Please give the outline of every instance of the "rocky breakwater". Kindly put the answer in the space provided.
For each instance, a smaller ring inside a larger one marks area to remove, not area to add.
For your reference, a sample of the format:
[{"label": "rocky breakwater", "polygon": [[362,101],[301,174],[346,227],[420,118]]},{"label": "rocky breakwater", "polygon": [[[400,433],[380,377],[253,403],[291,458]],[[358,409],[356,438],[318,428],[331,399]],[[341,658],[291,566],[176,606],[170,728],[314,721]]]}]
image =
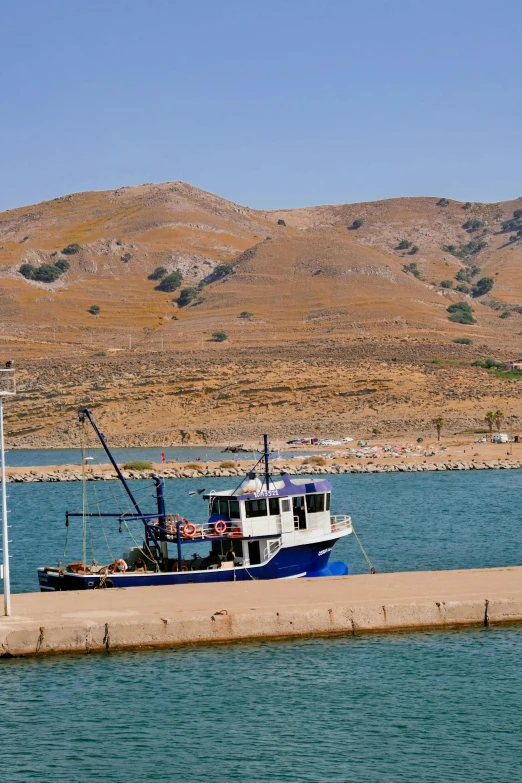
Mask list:
[{"label": "rocky breakwater", "polygon": [[[449,460],[438,462],[419,462],[407,461],[383,463],[371,462],[362,462],[343,464],[335,463],[323,466],[304,464],[300,465],[288,464],[277,466],[277,473],[285,472],[291,475],[327,475],[425,472],[455,470],[491,470],[522,469],[522,460],[500,459],[496,460],[473,460],[469,461]],[[245,475],[243,467],[223,469],[219,467],[202,465],[196,469],[181,465],[164,469],[148,470],[121,470],[124,477],[130,480],[149,479],[155,474],[165,479],[231,477],[241,477]],[[51,469],[32,467],[7,470],[8,481],[16,483],[61,482],[81,481],[84,476],[81,471],[70,466],[64,466]],[[112,469],[89,470],[85,475],[86,481],[98,481],[117,480],[117,475]]]}]

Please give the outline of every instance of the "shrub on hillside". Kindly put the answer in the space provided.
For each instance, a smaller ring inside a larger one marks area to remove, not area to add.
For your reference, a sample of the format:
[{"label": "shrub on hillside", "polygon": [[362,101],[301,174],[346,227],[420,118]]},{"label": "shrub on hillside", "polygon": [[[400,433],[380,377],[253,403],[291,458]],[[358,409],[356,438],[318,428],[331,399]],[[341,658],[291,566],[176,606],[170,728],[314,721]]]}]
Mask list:
[{"label": "shrub on hillside", "polygon": [[462,226],[462,228],[470,232],[476,231],[480,228],[485,226],[485,221],[481,219],[477,218],[469,218]]},{"label": "shrub on hillside", "polygon": [[500,368],[504,366],[504,363],[492,358],[484,359],[478,359],[473,362],[471,366],[475,366],[487,369]]},{"label": "shrub on hillside", "polygon": [[472,292],[474,297],[478,297],[482,296],[492,290],[494,284],[494,280],[489,277],[484,277],[477,281],[477,283],[473,287]]},{"label": "shrub on hillside", "polygon": [[239,317],[243,319],[250,319],[254,317],[254,314],[250,312],[246,311],[244,311],[240,313]]},{"label": "shrub on hillside", "polygon": [[461,269],[456,272],[455,278],[457,281],[469,283],[471,282],[471,269],[467,268],[465,269]]},{"label": "shrub on hillside", "polygon": [[453,322],[467,325],[476,323],[476,319],[474,319],[472,315],[462,311],[458,311],[449,316],[449,321]]},{"label": "shrub on hillside", "polygon": [[33,279],[40,282],[51,283],[57,280],[61,276],[62,272],[55,264],[43,264],[39,267],[36,267],[33,274]]},{"label": "shrub on hillside", "polygon": [[62,274],[63,273],[64,273],[70,269],[70,264],[66,259],[62,259],[60,258],[54,262],[54,266],[58,268]]},{"label": "shrub on hillside", "polygon": [[348,226],[349,231],[350,230],[357,230],[363,226],[364,224],[364,220],[362,219],[355,219],[351,225],[352,226]]},{"label": "shrub on hillside", "polygon": [[227,340],[228,336],[225,332],[221,331],[216,331],[212,333],[212,340],[215,342],[223,342]]},{"label": "shrub on hillside", "polygon": [[277,222],[278,225],[281,226],[286,226],[286,222],[282,219],[279,219]]},{"label": "shrub on hillside", "polygon": [[397,249],[401,250],[405,250],[409,248],[412,244],[410,240],[404,239],[402,239],[398,241]]},{"label": "shrub on hillside", "polygon": [[446,198],[440,198],[436,203],[437,206],[441,207],[445,207],[449,206],[450,201]]},{"label": "shrub on hillside", "polygon": [[212,275],[213,277],[218,279],[226,276],[234,272],[234,268],[232,264],[228,263],[220,263],[214,268]]},{"label": "shrub on hillside", "polygon": [[417,262],[411,262],[411,263],[403,265],[403,270],[404,272],[413,274],[416,278],[420,278],[420,272],[417,266]]},{"label": "shrub on hillside", "polygon": [[148,280],[160,280],[167,276],[168,270],[164,267],[160,266],[155,268],[155,269],[152,273],[148,275]]},{"label": "shrub on hillside", "polygon": [[451,288],[453,288],[453,281],[451,280],[444,280],[440,282],[440,287],[448,289]]},{"label": "shrub on hillside", "polygon": [[443,246],[443,250],[460,259],[465,259],[471,255],[476,255],[488,246],[488,243],[484,240],[475,239],[466,244],[462,244],[458,247],[452,244]]},{"label": "shrub on hillside", "polygon": [[470,202],[466,202],[463,207],[463,209],[467,210],[471,209],[472,205],[472,203]]},{"label": "shrub on hillside", "polygon": [[472,289],[469,286],[464,283],[459,283],[459,284],[455,286],[455,290],[462,293],[466,294],[470,294]]},{"label": "shrub on hillside", "polygon": [[193,287],[188,287],[183,289],[182,289],[178,298],[177,301],[179,307],[183,307],[191,303],[198,296],[198,292],[197,288]]},{"label": "shrub on hillside", "polygon": [[77,243],[73,243],[65,247],[61,252],[66,255],[72,255],[77,253],[81,251],[81,246]]},{"label": "shrub on hillside", "polygon": [[18,270],[25,278],[41,282],[51,283],[57,280],[69,267],[69,263],[64,259],[59,259],[56,263],[50,264],[43,264],[38,267],[28,263],[22,264]]},{"label": "shrub on hillside", "polygon": [[507,310],[504,310],[499,317],[502,319],[506,319],[510,317],[511,317],[511,312]]},{"label": "shrub on hillside", "polygon": [[156,286],[156,290],[167,292],[172,292],[180,286],[183,279],[183,276],[180,270],[175,270],[162,278],[158,286]]},{"label": "shrub on hillside", "polygon": [[34,273],[36,267],[29,263],[23,263],[19,268],[18,272],[27,279],[33,279]]},{"label": "shrub on hillside", "polygon": [[92,305],[91,305],[88,311],[90,313],[94,315],[98,315],[100,312],[100,308],[98,305],[94,304]]},{"label": "shrub on hillside", "polygon": [[453,340],[453,343],[459,344],[468,345],[472,344],[472,339],[470,338],[465,337],[461,337]]},{"label": "shrub on hillside", "polygon": [[121,256],[121,260],[126,263],[128,263],[133,257],[133,255],[129,252],[127,252]]},{"label": "shrub on hillside", "polygon": [[513,217],[518,220],[522,218],[522,209],[515,209],[513,213]]},{"label": "shrub on hillside", "polygon": [[447,311],[450,315],[449,320],[453,322],[465,324],[477,323],[472,314],[474,309],[466,302],[456,302],[447,307]]},{"label": "shrub on hillside", "polygon": [[409,251],[408,255],[414,255],[419,251],[419,247],[417,245],[413,245]]}]

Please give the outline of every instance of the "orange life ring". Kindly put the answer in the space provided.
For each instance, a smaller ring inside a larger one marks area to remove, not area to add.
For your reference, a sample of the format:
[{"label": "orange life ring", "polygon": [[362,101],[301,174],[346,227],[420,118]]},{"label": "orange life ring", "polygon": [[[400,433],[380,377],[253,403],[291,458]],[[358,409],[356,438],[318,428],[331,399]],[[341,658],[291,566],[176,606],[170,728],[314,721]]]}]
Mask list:
[{"label": "orange life ring", "polygon": [[222,535],[226,532],[227,526],[226,522],[223,520],[217,520],[214,524],[214,532],[218,535]]},{"label": "orange life ring", "polygon": [[182,529],[182,534],[187,537],[192,539],[195,535],[197,531],[197,527],[193,523],[187,522],[186,523]]}]

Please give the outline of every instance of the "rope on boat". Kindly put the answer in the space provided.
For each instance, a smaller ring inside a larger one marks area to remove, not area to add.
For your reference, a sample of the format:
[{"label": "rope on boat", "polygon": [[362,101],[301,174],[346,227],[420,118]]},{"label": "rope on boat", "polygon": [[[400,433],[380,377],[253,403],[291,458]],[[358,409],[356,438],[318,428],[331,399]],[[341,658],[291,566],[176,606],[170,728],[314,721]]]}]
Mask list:
[{"label": "rope on boat", "polygon": [[357,534],[355,529],[352,523],[352,529],[356,539],[361,549],[363,555],[369,567],[372,574],[376,574],[377,572],[376,568],[374,567],[367,554]]},{"label": "rope on boat", "polygon": [[[150,562],[154,563],[156,567],[156,572],[160,571],[159,570],[159,565],[157,561],[153,557],[149,556],[145,553],[144,548],[139,545],[134,538],[131,531],[128,526],[125,517],[123,517],[123,520],[128,533],[135,545],[143,556]],[[147,546],[147,548],[150,553],[150,550]]]}]

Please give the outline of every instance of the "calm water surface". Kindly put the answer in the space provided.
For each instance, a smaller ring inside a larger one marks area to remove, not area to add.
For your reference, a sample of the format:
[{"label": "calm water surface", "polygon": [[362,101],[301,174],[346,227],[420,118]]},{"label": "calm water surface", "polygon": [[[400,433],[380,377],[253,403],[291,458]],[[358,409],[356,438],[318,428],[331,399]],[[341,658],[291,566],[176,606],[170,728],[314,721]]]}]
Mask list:
[{"label": "calm water surface", "polygon": [[85,783],[95,780],[123,783],[145,781],[292,783],[511,783],[522,779],[522,743],[520,727],[522,680],[520,661],[522,630],[504,628],[463,631],[238,645],[79,657],[0,661],[1,778],[10,783],[63,780]]},{"label": "calm water surface", "polygon": [[[187,461],[199,459],[203,461],[237,460],[251,462],[257,461],[261,456],[260,452],[248,452],[226,453],[219,447],[201,446],[136,448],[115,448],[111,450],[119,464],[133,460],[149,460],[157,463],[161,462],[161,453],[164,452],[166,460]],[[20,449],[7,452],[7,467],[13,467],[57,465],[72,465],[81,464],[81,449],[46,449],[42,450]],[[94,457],[95,464],[108,464],[107,456],[101,448],[89,448],[86,453]],[[280,454],[284,458],[294,457],[310,453],[303,451],[294,451],[290,452],[282,451],[273,454],[274,458]]]},{"label": "calm water surface", "polygon": [[[0,660],[0,771],[8,783],[65,780],[74,783],[148,781],[294,783],[505,783],[522,780],[522,744],[520,728],[522,628],[492,628],[479,630],[204,647],[177,650],[25,660]],[[522,492],[522,470],[365,476],[333,476],[333,512],[350,512],[361,537],[379,571],[461,568],[521,564],[522,540],[518,499]],[[63,510],[81,506],[81,484],[10,484],[13,589],[37,590],[36,566],[56,562],[64,550]],[[196,520],[204,517],[205,503],[188,490],[230,487],[230,479],[205,480],[172,480],[165,482],[168,507]],[[108,559],[107,546],[117,555],[130,544],[127,533],[119,534],[116,521],[93,527],[91,543],[100,562]],[[114,482],[87,485],[91,510],[122,500],[121,488]],[[366,565],[352,535],[336,546],[335,555],[348,562],[353,573],[366,571]],[[72,523],[67,560],[81,557],[80,520]],[[144,507],[154,507],[149,482],[131,482]]]}]

